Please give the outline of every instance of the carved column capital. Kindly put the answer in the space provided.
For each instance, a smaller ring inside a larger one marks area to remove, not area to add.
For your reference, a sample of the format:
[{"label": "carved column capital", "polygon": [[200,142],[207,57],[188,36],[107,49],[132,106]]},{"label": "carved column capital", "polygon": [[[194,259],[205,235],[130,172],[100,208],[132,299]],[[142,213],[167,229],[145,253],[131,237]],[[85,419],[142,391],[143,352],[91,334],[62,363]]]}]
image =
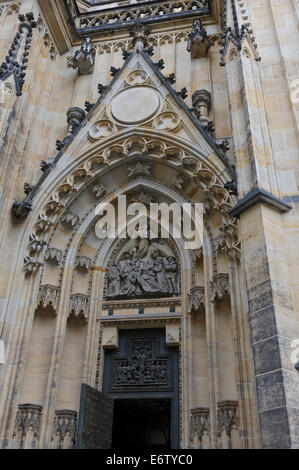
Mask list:
[{"label": "carved column capital", "polygon": [[239,405],[238,401],[228,400],[222,401],[217,403],[217,418],[218,434],[220,437],[224,429],[226,433],[230,438],[233,426],[239,427],[238,407]]},{"label": "carved column capital", "polygon": [[64,441],[67,436],[71,441],[73,447],[75,443],[76,434],[77,420],[77,412],[72,410],[56,410],[53,425],[51,440],[53,441],[58,438],[60,446]]},{"label": "carved column capital", "polygon": [[39,437],[41,421],[42,411],[42,406],[33,404],[21,404],[17,413],[16,418],[15,426],[13,434],[13,437],[16,437],[21,430],[21,438],[26,440],[26,435],[29,430],[31,430],[33,434],[34,438],[38,439]]},{"label": "carved column capital", "polygon": [[210,412],[209,408],[203,407],[199,407],[197,408],[191,409],[190,432],[190,439],[192,443],[196,436],[200,442],[201,441],[204,433],[209,434],[210,430]]}]

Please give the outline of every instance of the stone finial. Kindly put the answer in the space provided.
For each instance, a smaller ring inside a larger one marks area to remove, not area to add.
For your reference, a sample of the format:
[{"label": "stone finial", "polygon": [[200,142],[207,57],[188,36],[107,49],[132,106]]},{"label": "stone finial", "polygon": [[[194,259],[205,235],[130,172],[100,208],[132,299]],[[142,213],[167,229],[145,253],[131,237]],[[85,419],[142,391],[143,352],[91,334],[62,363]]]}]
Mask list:
[{"label": "stone finial", "polygon": [[211,93],[207,90],[201,89],[203,90],[198,90],[193,93],[192,98],[193,110],[194,114],[199,121],[204,127],[208,126],[209,120],[209,114],[211,107]]},{"label": "stone finial", "polygon": [[133,27],[130,32],[130,36],[133,37],[132,44],[136,49],[140,48],[142,49],[146,47],[147,45],[147,41],[148,37],[151,32],[150,28],[142,24],[137,22]]},{"label": "stone finial", "polygon": [[79,75],[87,75],[92,73],[94,68],[94,64],[95,62],[91,39],[88,37],[82,42],[80,50],[76,52],[73,62],[73,67],[74,69],[78,68]]},{"label": "stone finial", "polygon": [[4,81],[12,75],[13,75],[15,82],[17,96],[21,96],[24,83],[25,71],[27,68],[28,58],[30,51],[33,29],[37,27],[37,24],[34,19],[33,13],[30,12],[25,15],[19,15],[18,17],[20,24],[17,32],[13,40],[10,48],[4,62],[0,65],[0,81]]},{"label": "stone finial", "polygon": [[187,48],[188,52],[191,52],[191,57],[194,59],[199,58],[206,57],[208,50],[210,47],[210,42],[205,29],[200,19],[196,19],[193,24],[192,29],[190,33]]}]

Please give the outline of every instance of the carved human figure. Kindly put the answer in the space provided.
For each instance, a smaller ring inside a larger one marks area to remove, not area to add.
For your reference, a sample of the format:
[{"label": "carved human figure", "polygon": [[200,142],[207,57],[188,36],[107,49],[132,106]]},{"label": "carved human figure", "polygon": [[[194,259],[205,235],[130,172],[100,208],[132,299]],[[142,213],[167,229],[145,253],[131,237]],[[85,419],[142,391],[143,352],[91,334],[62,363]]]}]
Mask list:
[{"label": "carved human figure", "polygon": [[109,297],[113,297],[119,295],[120,293],[120,273],[118,265],[115,263],[111,268],[109,272],[108,278],[109,280],[109,285],[108,289],[107,294]]},{"label": "carved human figure", "polygon": [[164,262],[166,273],[165,275],[167,280],[169,293],[174,294],[172,293],[178,294],[177,275],[177,264],[175,258],[171,256],[170,256],[165,259],[164,258]]}]

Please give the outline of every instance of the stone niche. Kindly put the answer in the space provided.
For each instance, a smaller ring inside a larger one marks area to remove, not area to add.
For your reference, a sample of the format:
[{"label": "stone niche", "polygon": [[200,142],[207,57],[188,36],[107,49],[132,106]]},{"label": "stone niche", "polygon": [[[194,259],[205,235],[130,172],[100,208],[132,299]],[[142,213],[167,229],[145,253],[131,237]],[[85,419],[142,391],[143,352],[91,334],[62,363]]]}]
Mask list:
[{"label": "stone niche", "polygon": [[124,246],[120,250],[108,272],[107,289],[106,295],[107,299],[127,299],[144,298],[167,297],[175,297],[179,295],[180,291],[180,285],[179,266],[174,252],[172,248],[166,241],[162,240],[139,239],[135,240],[132,239],[125,242]]}]

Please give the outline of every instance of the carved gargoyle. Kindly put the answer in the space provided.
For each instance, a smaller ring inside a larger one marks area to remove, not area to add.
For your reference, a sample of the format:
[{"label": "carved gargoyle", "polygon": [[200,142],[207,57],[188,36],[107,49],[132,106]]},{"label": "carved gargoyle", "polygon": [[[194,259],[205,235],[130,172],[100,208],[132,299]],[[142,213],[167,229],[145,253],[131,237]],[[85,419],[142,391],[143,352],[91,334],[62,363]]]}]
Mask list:
[{"label": "carved gargoyle", "polygon": [[79,51],[76,52],[73,63],[73,67],[74,69],[78,68],[79,72],[79,75],[87,75],[92,73],[93,71],[95,61],[94,56],[91,39],[88,36],[83,42]]}]

